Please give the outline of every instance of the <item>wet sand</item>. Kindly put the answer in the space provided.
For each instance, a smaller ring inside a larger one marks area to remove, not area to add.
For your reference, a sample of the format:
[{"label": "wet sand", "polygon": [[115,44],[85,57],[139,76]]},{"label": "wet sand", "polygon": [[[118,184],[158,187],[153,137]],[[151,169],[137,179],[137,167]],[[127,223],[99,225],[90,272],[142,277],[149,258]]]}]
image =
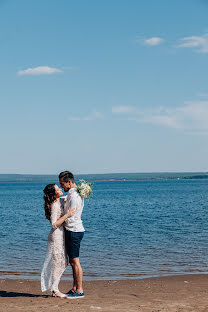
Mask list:
[{"label": "wet sand", "polygon": [[[188,275],[145,279],[139,280],[105,281],[98,281],[84,282],[85,298],[73,300],[54,298],[51,297],[50,292],[41,293],[40,286],[40,281],[35,280],[13,279],[0,279],[0,312],[38,311],[49,312],[58,311],[67,312],[74,311],[78,312],[95,311],[100,311],[104,312],[111,311],[129,311],[156,312],[165,311],[170,312],[193,311],[208,312],[208,275],[202,274],[200,275]],[[69,290],[71,285],[71,281],[62,281],[60,285],[60,290],[64,292]]]}]

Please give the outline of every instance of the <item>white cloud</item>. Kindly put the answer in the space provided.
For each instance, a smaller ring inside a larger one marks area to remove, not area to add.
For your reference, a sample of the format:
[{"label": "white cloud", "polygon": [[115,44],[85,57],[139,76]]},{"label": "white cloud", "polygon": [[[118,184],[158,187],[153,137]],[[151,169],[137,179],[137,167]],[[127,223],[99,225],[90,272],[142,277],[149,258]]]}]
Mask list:
[{"label": "white cloud", "polygon": [[196,95],[200,96],[198,97],[208,97],[208,93],[200,93]]},{"label": "white cloud", "polygon": [[92,113],[92,117],[96,118],[97,119],[104,117],[103,116],[100,112],[94,111]]},{"label": "white cloud", "polygon": [[133,111],[133,107],[129,106],[113,106],[112,108],[112,112],[115,113],[129,113]]},{"label": "white cloud", "polygon": [[147,45],[152,46],[156,46],[160,44],[165,40],[159,37],[151,37],[153,38],[145,39],[144,40],[144,44]]},{"label": "white cloud", "polygon": [[153,111],[154,112],[149,112],[146,114],[144,113],[140,118],[134,119],[138,122],[143,123],[149,123],[157,125],[165,126],[177,129],[180,129],[181,127],[181,126],[177,120],[174,116],[171,116],[163,114],[160,115]]},{"label": "white cloud", "polygon": [[180,125],[179,121],[174,114],[166,109],[162,108],[164,107],[160,107],[156,109],[150,109],[141,111],[135,110],[133,118],[127,118],[130,120],[135,120],[136,122],[143,123],[147,123],[164,126],[173,128],[177,129],[181,128],[181,123]]},{"label": "white cloud", "polygon": [[197,52],[202,53],[208,53],[208,33],[204,34],[206,35],[200,36],[193,36],[185,37],[179,40],[182,42],[182,43],[176,46],[178,48],[195,48]]},{"label": "white cloud", "polygon": [[90,121],[94,119],[90,116],[87,116],[82,118],[79,120]]},{"label": "white cloud", "polygon": [[68,119],[71,121],[80,121],[82,119],[79,117],[69,117]]},{"label": "white cloud", "polygon": [[38,66],[40,67],[30,68],[23,70],[18,71],[18,75],[20,76],[27,75],[50,75],[55,73],[59,73],[63,72],[63,71],[59,69],[46,66]]},{"label": "white cloud", "polygon": [[183,118],[183,122],[184,128],[186,128],[198,130],[202,131],[203,130],[208,130],[208,101],[199,101],[195,102],[189,101],[191,102],[186,102],[184,106],[178,109],[178,114],[182,114]]},{"label": "white cloud", "polygon": [[156,37],[146,38],[148,39],[144,38],[137,36],[135,42],[138,43],[143,44],[141,45],[156,46],[164,42],[164,39],[160,37]]},{"label": "white cloud", "polygon": [[94,111],[89,115],[84,117],[69,117],[68,120],[73,121],[90,121],[98,119],[101,119],[103,116],[100,112]]},{"label": "white cloud", "polygon": [[133,115],[128,118],[129,120],[133,120],[139,123],[147,123],[155,125],[158,125],[171,128],[185,131],[194,132],[198,134],[202,134],[208,133],[208,101],[190,101],[185,103],[181,106],[177,107],[173,109],[167,109],[163,107],[160,107],[156,109],[148,109],[142,111],[134,110]]}]

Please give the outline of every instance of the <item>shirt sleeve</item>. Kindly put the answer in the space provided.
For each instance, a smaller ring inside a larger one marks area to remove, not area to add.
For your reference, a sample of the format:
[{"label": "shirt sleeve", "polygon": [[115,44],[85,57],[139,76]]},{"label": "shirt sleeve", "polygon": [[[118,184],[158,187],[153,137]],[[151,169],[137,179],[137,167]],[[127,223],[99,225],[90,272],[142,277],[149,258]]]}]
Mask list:
[{"label": "shirt sleeve", "polygon": [[52,205],[51,208],[51,216],[50,221],[51,219],[51,225],[53,230],[57,229],[56,222],[58,218],[58,209],[57,205]]},{"label": "shirt sleeve", "polygon": [[75,208],[76,210],[77,206],[77,198],[74,196],[73,195],[70,199],[69,204],[70,209],[74,209]]}]

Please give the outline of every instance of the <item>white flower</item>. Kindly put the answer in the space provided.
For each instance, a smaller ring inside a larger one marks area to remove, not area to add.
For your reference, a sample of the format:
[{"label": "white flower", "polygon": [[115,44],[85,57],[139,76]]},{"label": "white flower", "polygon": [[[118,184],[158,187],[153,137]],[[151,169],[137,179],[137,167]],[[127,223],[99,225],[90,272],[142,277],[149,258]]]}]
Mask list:
[{"label": "white flower", "polygon": [[77,191],[82,198],[87,198],[91,195],[93,194],[92,189],[92,184],[90,183],[85,182],[87,181],[81,180],[80,180],[79,184],[77,186]]}]

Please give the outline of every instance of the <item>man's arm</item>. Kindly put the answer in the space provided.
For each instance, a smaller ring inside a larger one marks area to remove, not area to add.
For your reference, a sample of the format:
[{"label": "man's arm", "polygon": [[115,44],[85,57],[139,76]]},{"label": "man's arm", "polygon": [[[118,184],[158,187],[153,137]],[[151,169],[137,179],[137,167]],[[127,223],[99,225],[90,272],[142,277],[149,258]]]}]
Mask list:
[{"label": "man's arm", "polygon": [[73,197],[72,195],[69,201],[69,209],[77,209],[77,200],[76,196],[73,195]]}]

